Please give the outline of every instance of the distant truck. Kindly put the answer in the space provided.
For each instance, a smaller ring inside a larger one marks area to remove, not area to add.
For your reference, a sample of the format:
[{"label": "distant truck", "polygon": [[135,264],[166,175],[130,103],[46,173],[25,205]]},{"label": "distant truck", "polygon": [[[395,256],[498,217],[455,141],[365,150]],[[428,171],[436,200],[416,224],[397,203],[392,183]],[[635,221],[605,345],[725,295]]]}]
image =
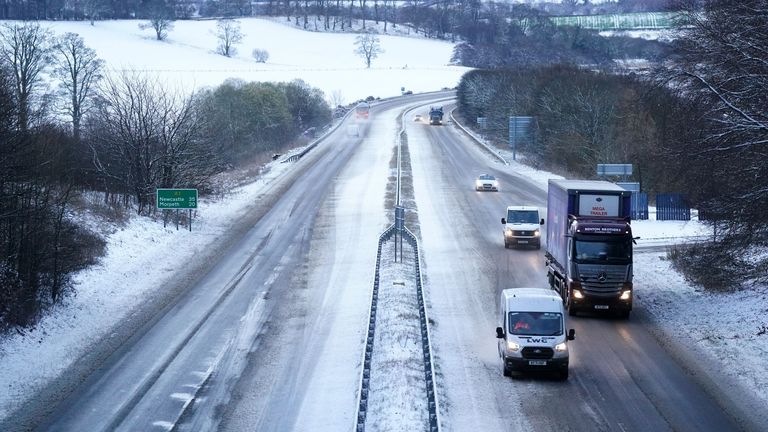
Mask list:
[{"label": "distant truck", "polygon": [[632,308],[633,294],[633,239],[630,223],[631,192],[607,181],[569,180],[551,180],[548,185],[547,218],[547,245],[545,254],[549,282],[552,288],[559,292],[570,316],[580,311],[613,311],[623,318],[628,318]]},{"label": "distant truck", "polygon": [[544,220],[540,219],[538,208],[529,206],[508,206],[506,212],[506,218],[501,218],[501,222],[504,226],[503,231],[505,249],[515,245],[533,246],[537,249],[541,248],[541,237],[540,226],[544,224]]},{"label": "distant truck", "polygon": [[443,117],[443,107],[441,106],[437,107],[433,106],[430,109],[429,113],[430,125],[441,125]]}]

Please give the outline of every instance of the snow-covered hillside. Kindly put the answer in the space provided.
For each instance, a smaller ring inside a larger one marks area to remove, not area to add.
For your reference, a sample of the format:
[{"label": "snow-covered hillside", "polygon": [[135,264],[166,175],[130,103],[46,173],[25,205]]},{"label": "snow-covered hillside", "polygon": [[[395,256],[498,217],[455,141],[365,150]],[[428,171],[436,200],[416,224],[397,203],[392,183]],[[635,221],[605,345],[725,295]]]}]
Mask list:
[{"label": "snow-covered hillside", "polygon": [[[166,40],[156,41],[153,30],[141,30],[138,25],[146,21],[98,21],[92,26],[87,22],[47,22],[41,24],[57,34],[72,32],[82,36],[87,46],[94,49],[112,71],[124,69],[142,71],[158,75],[162,80],[188,89],[217,85],[229,78],[238,78],[248,81],[286,81],[301,79],[325,92],[329,99],[335,92],[347,103],[369,96],[380,97],[401,95],[401,88],[415,92],[426,92],[456,86],[461,76],[468,68],[449,65],[453,47],[450,43],[417,37],[380,36],[383,52],[373,61],[370,69],[366,69],[364,61],[354,52],[356,33],[324,33],[304,31],[289,24],[254,18],[239,19],[244,37],[242,43],[235,45],[237,53],[229,59],[215,52],[218,42],[215,35],[216,21],[176,21]],[[255,48],[269,52],[269,60],[265,63],[257,63],[251,54]]]}]

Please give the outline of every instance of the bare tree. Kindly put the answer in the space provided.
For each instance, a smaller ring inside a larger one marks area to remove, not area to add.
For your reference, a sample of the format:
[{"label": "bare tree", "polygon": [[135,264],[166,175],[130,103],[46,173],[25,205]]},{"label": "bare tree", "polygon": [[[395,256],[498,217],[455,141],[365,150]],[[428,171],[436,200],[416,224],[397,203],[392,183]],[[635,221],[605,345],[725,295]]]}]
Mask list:
[{"label": "bare tree", "polygon": [[206,119],[199,117],[193,94],[187,96],[167,91],[157,81],[144,76],[126,73],[115,78],[106,78],[100,93],[100,102],[91,119],[89,142],[93,151],[95,166],[101,174],[116,181],[134,195],[139,213],[149,211],[156,187],[199,186],[216,170],[215,158],[202,134]]},{"label": "bare tree", "polygon": [[41,82],[40,74],[46,66],[48,47],[48,43],[50,36],[49,32],[36,23],[8,23],[3,25],[0,31],[0,60],[11,71],[15,86],[15,96],[17,100],[18,122],[18,127],[26,131],[30,126],[31,99]]},{"label": "bare tree", "polygon": [[332,90],[329,100],[332,108],[336,108],[344,104],[344,100],[345,100],[343,93],[341,89]]},{"label": "bare tree", "polygon": [[80,137],[81,119],[90,107],[89,100],[94,86],[101,79],[104,61],[97,58],[95,51],[85,46],[83,38],[74,33],[67,33],[57,39],[53,49],[53,76],[59,80],[62,93],[70,100],[64,111],[72,118],[73,135],[77,141]]},{"label": "bare tree", "polygon": [[358,0],[360,8],[360,11],[362,19],[362,27],[364,31],[366,28],[366,1],[368,0]]},{"label": "bare tree", "polygon": [[156,40],[161,41],[165,39],[168,35],[169,31],[173,30],[174,23],[171,19],[163,17],[153,17],[146,23],[140,23],[139,26],[140,30],[153,29],[156,35]]},{"label": "bare tree", "polygon": [[356,47],[355,53],[364,59],[367,68],[370,68],[372,60],[378,57],[378,54],[382,53],[385,51],[381,48],[379,36],[373,31],[369,31],[356,37],[355,43]]},{"label": "bare tree", "polygon": [[82,5],[84,15],[89,19],[91,25],[93,26],[95,21],[99,19],[104,15],[110,12],[110,8],[106,0],[85,0]]},{"label": "bare tree", "polygon": [[261,49],[255,49],[252,51],[252,55],[256,61],[256,62],[261,63],[265,63],[268,61],[269,57],[269,53],[267,50]]},{"label": "bare tree", "polygon": [[239,21],[231,19],[222,19],[217,21],[216,28],[216,36],[219,42],[217,48],[217,52],[223,56],[230,57],[237,52],[233,45],[241,43],[244,36],[241,30],[241,26]]},{"label": "bare tree", "polygon": [[707,121],[700,140],[679,149],[679,154],[685,161],[694,203],[700,210],[700,217],[723,229],[722,234],[711,245],[689,250],[688,256],[696,259],[688,265],[688,275],[701,274],[706,279],[729,281],[724,285],[735,285],[746,280],[768,282],[768,258],[753,251],[764,249],[768,244],[768,170],[766,147],[768,143],[768,59],[768,29],[765,24],[768,5],[765,0],[713,1],[691,2],[684,5],[686,27],[675,42],[677,55],[668,64],[672,66],[661,77],[665,83],[678,90],[689,103],[705,107]]}]

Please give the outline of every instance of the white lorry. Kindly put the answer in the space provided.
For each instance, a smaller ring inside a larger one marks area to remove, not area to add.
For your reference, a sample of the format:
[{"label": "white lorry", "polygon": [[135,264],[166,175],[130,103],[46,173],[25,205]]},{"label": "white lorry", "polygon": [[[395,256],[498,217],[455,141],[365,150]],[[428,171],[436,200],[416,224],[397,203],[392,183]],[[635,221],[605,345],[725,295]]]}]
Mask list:
[{"label": "white lorry", "polygon": [[501,222],[504,226],[503,231],[505,248],[509,248],[513,245],[520,245],[533,246],[539,250],[541,246],[541,233],[540,226],[544,224],[544,219],[540,218],[538,208],[529,206],[508,206],[505,218],[501,218]]},{"label": "white lorry", "polygon": [[570,329],[566,335],[566,316],[561,297],[554,291],[547,288],[514,288],[502,290],[499,305],[499,326],[496,330],[498,342],[498,352],[502,359],[504,376],[511,376],[512,371],[549,371],[557,373],[560,380],[567,380],[569,372],[569,357],[568,342],[575,339],[575,329]]}]

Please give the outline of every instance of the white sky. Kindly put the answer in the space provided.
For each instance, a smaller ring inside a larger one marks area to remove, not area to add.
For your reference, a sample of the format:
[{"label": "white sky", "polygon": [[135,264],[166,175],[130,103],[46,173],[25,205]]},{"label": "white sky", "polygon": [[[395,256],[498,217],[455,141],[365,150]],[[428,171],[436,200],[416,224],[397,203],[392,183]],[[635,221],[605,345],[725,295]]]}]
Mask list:
[{"label": "white sky", "polygon": [[[353,54],[354,35],[302,32],[280,24],[256,19],[243,19],[243,32],[247,35],[236,58],[229,59],[213,53],[215,39],[209,32],[215,25],[214,21],[178,22],[166,42],[153,41],[151,32],[138,30],[138,21],[97,22],[93,28],[86,22],[65,22],[49,24],[57,32],[79,32],[110,68],[131,68],[156,71],[169,80],[191,87],[212,86],[233,75],[248,80],[290,80],[298,77],[329,93],[340,90],[348,102],[370,95],[385,97],[399,95],[401,85],[417,93],[455,86],[465,69],[447,65],[453,48],[447,43],[410,37],[381,37],[385,51],[370,70],[365,70],[362,60]],[[184,234],[187,247],[169,255],[165,252],[177,244],[179,233],[154,221],[135,217],[124,227],[109,227],[107,254],[99,265],[76,274],[77,294],[56,308],[34,329],[0,339],[0,418],[64,370],[90,342],[104,335],[104,330],[124,318],[124,314],[150,297],[170,276],[167,270],[183,262],[215,240],[280,173],[293,165],[273,163],[267,174],[217,202],[202,199],[193,232]],[[747,385],[768,404],[768,335],[757,335],[761,325],[767,326],[768,290],[760,286],[749,292],[714,294],[706,293],[677,275],[661,252],[638,254],[635,269],[636,301],[648,310],[661,330],[680,343],[690,343],[707,353],[729,352],[727,356],[710,357],[731,377]],[[697,222],[635,221],[632,230],[645,241],[671,243],[706,232]],[[551,174],[520,165],[509,167],[544,187]],[[254,47],[271,52],[267,65],[256,64],[249,56]],[[316,406],[302,406],[306,421],[323,415]],[[346,280],[349,285],[369,284],[371,274],[361,271],[357,280]],[[356,333],[361,329],[345,329],[346,321],[338,321],[339,333]],[[309,387],[327,385],[322,377],[316,377]],[[394,139],[394,131],[381,131],[382,139]],[[161,256],[166,266],[153,265]],[[335,425],[338,419],[329,418],[327,425]],[[333,354],[326,360],[332,365]],[[118,289],[130,285],[132,290]]]}]

